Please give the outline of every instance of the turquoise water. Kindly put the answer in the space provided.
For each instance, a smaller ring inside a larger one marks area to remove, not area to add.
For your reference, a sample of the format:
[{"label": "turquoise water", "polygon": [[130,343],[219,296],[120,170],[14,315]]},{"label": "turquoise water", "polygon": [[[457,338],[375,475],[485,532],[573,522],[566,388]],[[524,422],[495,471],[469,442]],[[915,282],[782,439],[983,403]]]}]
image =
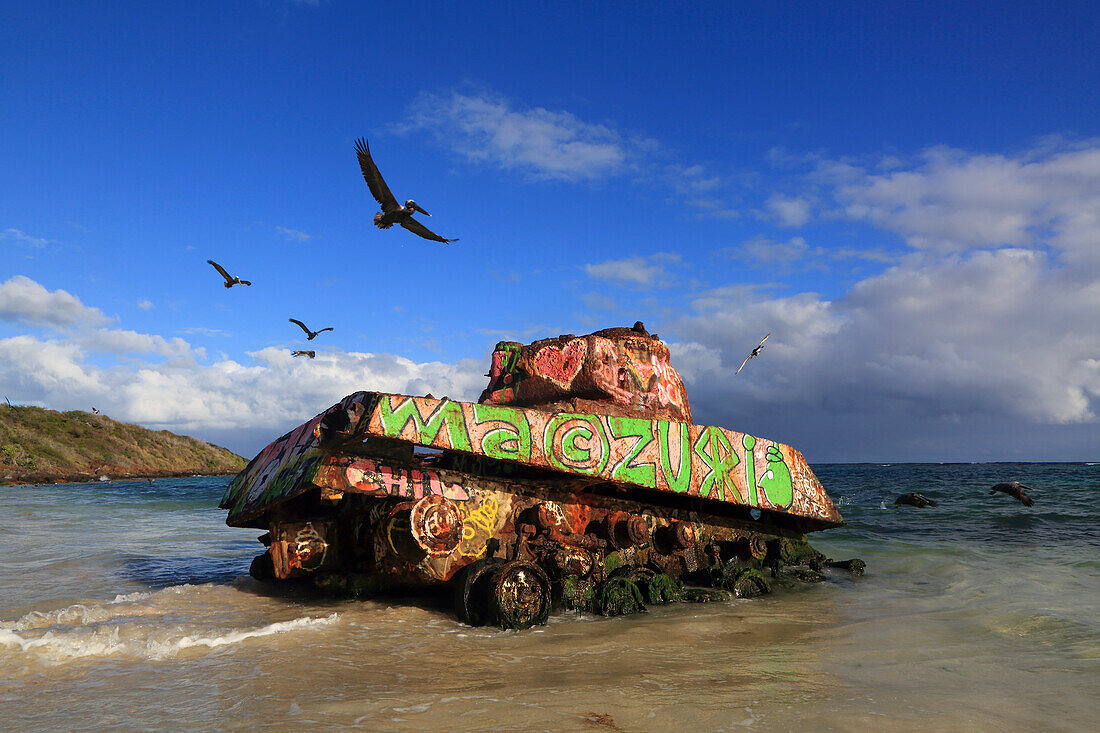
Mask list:
[{"label": "turquoise water", "polygon": [[[869,567],[862,579],[836,573],[829,582],[758,599],[656,608],[636,617],[555,616],[546,628],[513,633],[463,627],[439,606],[418,598],[345,603],[266,587],[246,577],[259,531],[227,528],[217,505],[228,479],[199,478],[0,488],[0,554],[0,730],[293,729],[324,726],[379,730],[794,730],[1095,730],[1100,711],[1100,466],[1085,464],[982,464],[978,465],[827,465],[814,468],[850,525],[811,536],[814,545],[836,558],[862,557]],[[1034,487],[1031,509],[987,487],[1014,479]],[[894,507],[893,498],[914,490],[941,502],[938,508]]]}]

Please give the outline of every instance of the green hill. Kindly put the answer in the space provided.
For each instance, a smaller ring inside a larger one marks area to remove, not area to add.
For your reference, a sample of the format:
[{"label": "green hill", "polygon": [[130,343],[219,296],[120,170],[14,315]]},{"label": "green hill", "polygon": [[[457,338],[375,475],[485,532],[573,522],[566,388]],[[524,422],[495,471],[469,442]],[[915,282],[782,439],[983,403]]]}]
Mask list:
[{"label": "green hill", "polygon": [[133,424],[118,422],[102,415],[79,411],[60,412],[36,407],[0,405],[0,483],[87,482],[105,474],[111,478],[233,474],[238,472],[247,464],[243,458],[225,449],[190,437],[177,435],[167,431],[152,431]]}]

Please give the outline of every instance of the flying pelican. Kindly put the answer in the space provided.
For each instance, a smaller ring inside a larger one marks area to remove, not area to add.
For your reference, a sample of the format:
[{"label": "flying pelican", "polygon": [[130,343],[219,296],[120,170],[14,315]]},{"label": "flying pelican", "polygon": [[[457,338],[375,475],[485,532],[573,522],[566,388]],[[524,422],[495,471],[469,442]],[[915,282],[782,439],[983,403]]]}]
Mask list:
[{"label": "flying pelican", "polygon": [[1034,490],[1018,482],[999,483],[991,488],[989,494],[992,495],[998,492],[1002,492],[1017,499],[1025,506],[1030,507],[1034,505],[1034,500],[1026,493],[1025,489],[1030,490]]},{"label": "flying pelican", "polygon": [[735,374],[739,374],[747,362],[749,360],[758,355],[762,349],[765,341],[770,337],[770,331],[751,352],[749,356],[745,359]]},{"label": "flying pelican", "polygon": [[315,350],[294,350],[291,352],[293,357],[306,356],[311,359],[315,358]]},{"label": "flying pelican", "polygon": [[207,260],[208,264],[212,265],[222,276],[225,280],[224,287],[229,288],[236,284],[248,286],[252,285],[250,281],[243,280],[238,277],[231,277],[224,268],[212,260]]},{"label": "flying pelican", "polygon": [[305,326],[305,324],[298,320],[291,318],[289,321],[296,324],[301,327],[307,336],[307,340],[312,340],[319,334],[326,331],[333,331],[332,327],[323,328],[317,331],[312,331]]},{"label": "flying pelican", "polygon": [[374,224],[381,229],[388,229],[395,223],[424,238],[444,243],[454,242],[459,240],[445,238],[432,232],[412,216],[416,211],[428,216],[432,216],[411,199],[407,200],[404,206],[400,205],[385,182],[371,156],[365,139],[356,139],[355,148],[363,176],[373,196],[381,206],[382,211],[374,215]]}]

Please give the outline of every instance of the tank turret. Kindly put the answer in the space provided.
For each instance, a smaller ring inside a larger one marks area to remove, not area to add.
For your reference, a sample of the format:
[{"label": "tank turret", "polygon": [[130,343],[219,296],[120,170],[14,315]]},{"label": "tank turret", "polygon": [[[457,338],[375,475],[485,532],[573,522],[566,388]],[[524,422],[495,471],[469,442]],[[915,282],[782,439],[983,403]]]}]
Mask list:
[{"label": "tank turret", "polygon": [[681,377],[671,365],[669,348],[638,321],[632,328],[615,327],[583,336],[565,335],[536,341],[526,345],[509,341],[499,342],[493,351],[488,385],[479,398],[480,403],[533,407],[551,411],[592,412],[643,417],[661,417],[684,422],[692,422],[688,398]]}]

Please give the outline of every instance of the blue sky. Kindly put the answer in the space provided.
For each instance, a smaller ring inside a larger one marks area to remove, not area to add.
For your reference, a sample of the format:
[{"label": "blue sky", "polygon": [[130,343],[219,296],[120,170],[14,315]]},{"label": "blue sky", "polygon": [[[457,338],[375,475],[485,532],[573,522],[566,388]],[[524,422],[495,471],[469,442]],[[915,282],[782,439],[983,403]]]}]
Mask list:
[{"label": "blue sky", "polygon": [[[273,438],[358,388],[477,398],[493,344],[644,322],[668,342],[687,381],[696,419],[798,446],[810,461],[1097,460],[1100,381],[1100,67],[1095,49],[1100,13],[1092,3],[927,4],[763,3],[489,3],[393,5],[242,0],[230,3],[6,3],[0,32],[0,392],[14,403],[103,411],[115,418],[192,434],[249,455]],[[447,246],[371,225],[376,206],[358,170],[352,141],[364,137],[397,199],[414,198],[434,216],[421,217],[432,230],[461,241]],[[291,359],[289,351],[307,346],[289,317],[334,330],[309,343],[316,360]],[[208,257],[255,284],[226,291]],[[761,356],[733,376],[744,355],[769,331],[773,334]]]}]

